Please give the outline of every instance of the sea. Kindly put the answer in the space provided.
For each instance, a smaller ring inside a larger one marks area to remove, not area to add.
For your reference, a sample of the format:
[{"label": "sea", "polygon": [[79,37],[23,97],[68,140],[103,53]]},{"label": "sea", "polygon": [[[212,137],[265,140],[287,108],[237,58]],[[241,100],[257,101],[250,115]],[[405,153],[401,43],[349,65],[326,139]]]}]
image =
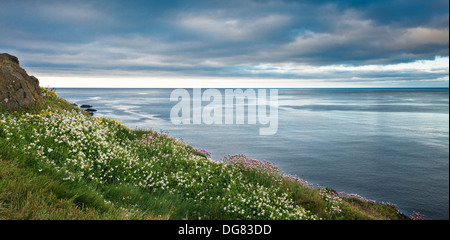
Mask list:
[{"label": "sea", "polygon": [[[203,148],[210,152],[214,160],[220,161],[226,156],[236,154],[244,154],[251,158],[270,161],[287,174],[295,175],[315,186],[329,187],[339,192],[354,193],[371,200],[393,203],[404,214],[409,216],[415,211],[430,219],[449,220],[449,88],[411,89],[379,89],[346,88],[332,89],[278,89],[277,126],[276,133],[269,135],[261,135],[259,131],[264,125],[245,122],[241,124],[174,124],[170,111],[181,102],[181,98],[170,98],[175,89],[136,89],[98,88],[94,89],[78,88],[60,88],[55,91],[59,96],[79,105],[88,104],[97,111],[93,115],[114,119],[133,129],[138,128],[168,131],[170,135],[180,138],[198,148]],[[189,96],[194,98],[193,89],[185,89]],[[209,98],[201,103],[200,107],[207,107]],[[225,96],[225,89],[217,89],[221,93]],[[224,100],[221,106],[225,109],[227,104]],[[203,94],[208,89],[200,89]],[[269,99],[269,89],[267,89],[267,99]]]}]

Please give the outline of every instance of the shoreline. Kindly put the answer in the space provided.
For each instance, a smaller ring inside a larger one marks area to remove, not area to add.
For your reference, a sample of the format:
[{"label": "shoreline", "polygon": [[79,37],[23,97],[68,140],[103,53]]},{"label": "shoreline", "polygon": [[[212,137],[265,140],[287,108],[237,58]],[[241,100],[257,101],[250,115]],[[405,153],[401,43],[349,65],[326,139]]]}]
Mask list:
[{"label": "shoreline", "polygon": [[[257,159],[266,159],[270,160],[271,158],[272,160],[275,158],[263,157],[259,156],[254,156],[250,153],[248,155],[253,157]],[[364,196],[367,196],[367,193],[362,192],[357,190],[350,190],[350,192],[354,192],[359,193]],[[382,201],[390,201],[395,203],[399,203],[397,202],[391,198],[387,198],[382,196],[381,199],[388,199]],[[227,152],[226,154],[223,150],[224,154],[216,154],[216,158],[220,159],[221,157],[226,156]],[[381,198],[371,196],[373,197],[368,197],[371,199],[379,199]],[[240,150],[234,152],[238,152],[245,153],[245,151]],[[200,142],[196,142],[198,146],[203,147],[205,147],[198,143]],[[132,122],[130,125],[129,123],[129,127],[133,127],[134,125]],[[188,140],[189,138],[185,136],[192,136],[190,135],[186,135],[187,133],[183,136],[187,138]],[[339,188],[337,188],[342,190],[340,191],[345,191],[345,189]],[[331,184],[326,184],[326,183],[323,185],[328,186]],[[208,149],[210,148],[206,147],[204,148]],[[176,133],[175,136],[178,136]],[[234,149],[232,152],[237,149]],[[146,91],[144,90],[143,90],[141,91]],[[207,128],[205,129],[210,129],[208,128]],[[212,131],[210,130],[209,130],[207,131]],[[190,139],[191,140],[192,140],[192,138]],[[193,138],[194,139],[195,141],[195,138]]]}]

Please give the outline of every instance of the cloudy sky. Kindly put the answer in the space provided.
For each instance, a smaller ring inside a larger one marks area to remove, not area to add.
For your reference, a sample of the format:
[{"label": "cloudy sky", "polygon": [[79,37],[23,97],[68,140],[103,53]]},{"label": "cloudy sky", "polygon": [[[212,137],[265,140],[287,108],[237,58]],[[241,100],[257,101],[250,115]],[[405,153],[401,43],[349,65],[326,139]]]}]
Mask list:
[{"label": "cloudy sky", "polygon": [[0,0],[0,52],[6,52],[17,56],[26,70],[40,79],[42,85],[66,87],[188,87],[193,85],[205,87],[449,87],[449,0],[391,0],[369,1],[365,0],[343,1],[310,0],[302,1],[238,0],[152,1],[64,1]]}]

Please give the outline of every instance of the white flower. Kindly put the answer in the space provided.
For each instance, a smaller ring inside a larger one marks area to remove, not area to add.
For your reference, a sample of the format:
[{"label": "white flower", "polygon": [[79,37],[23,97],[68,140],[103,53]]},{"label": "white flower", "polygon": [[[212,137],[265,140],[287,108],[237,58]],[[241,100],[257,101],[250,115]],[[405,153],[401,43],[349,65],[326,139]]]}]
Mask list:
[{"label": "white flower", "polygon": [[51,149],[50,147],[48,150],[49,153],[53,151],[52,147]]}]

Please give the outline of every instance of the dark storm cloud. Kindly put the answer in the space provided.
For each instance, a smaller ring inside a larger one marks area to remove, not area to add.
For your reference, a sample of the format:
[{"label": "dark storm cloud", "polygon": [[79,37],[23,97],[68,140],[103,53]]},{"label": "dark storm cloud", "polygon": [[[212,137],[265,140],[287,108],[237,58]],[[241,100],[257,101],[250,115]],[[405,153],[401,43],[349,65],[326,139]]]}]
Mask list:
[{"label": "dark storm cloud", "polygon": [[[448,56],[449,18],[448,1],[399,1],[366,1],[362,0],[348,1],[254,1],[231,0],[223,1],[3,1],[0,10],[0,51],[17,55],[25,65],[38,69],[87,73],[98,69],[158,72],[193,75],[218,76],[241,76],[299,78],[310,76],[289,72],[253,71],[263,64],[283,66],[287,64],[316,66],[341,65],[361,66],[373,64],[386,65],[426,59],[433,59],[437,56]],[[327,74],[315,74],[326,78]]]}]

